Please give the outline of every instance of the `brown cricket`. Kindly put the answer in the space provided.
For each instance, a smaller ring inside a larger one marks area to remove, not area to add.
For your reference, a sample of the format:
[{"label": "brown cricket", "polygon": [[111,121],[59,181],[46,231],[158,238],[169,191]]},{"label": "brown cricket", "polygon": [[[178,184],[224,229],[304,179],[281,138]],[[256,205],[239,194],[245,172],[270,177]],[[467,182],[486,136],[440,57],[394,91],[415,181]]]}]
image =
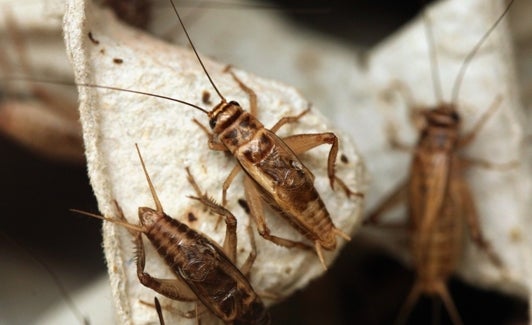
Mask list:
[{"label": "brown cricket", "polygon": [[[271,129],[267,129],[256,117],[258,112],[256,93],[246,85],[227,67],[225,71],[229,73],[241,89],[248,94],[250,102],[250,111],[246,112],[236,101],[227,101],[216,86],[204,65],[173,2],[169,1],[205,74],[221,101],[210,111],[201,107],[175,98],[139,91],[109,86],[89,84],[75,84],[79,86],[115,90],[155,97],[180,103],[196,109],[207,115],[212,133],[196,120],[194,120],[208,135],[208,144],[210,149],[232,153],[238,162],[222,185],[222,206],[226,204],[226,193],[232,182],[241,170],[245,171],[244,182],[245,193],[252,217],[256,222],[259,234],[264,238],[278,245],[290,248],[314,249],[324,269],[327,269],[322,249],[333,251],[337,245],[337,235],[349,241],[351,237],[334,225],[324,203],[314,185],[314,176],[297,155],[323,144],[330,144],[327,170],[331,188],[337,183],[345,192],[347,196],[363,196],[363,194],[351,191],[345,183],[335,175],[335,164],[339,147],[338,139],[333,132],[309,134],[299,134],[281,138],[275,134],[283,125],[296,122],[310,111],[310,107],[296,116],[283,117]],[[273,235],[266,223],[263,210],[264,203],[281,215],[295,229],[311,241],[313,245]]]},{"label": "brown cricket", "polygon": [[[416,274],[416,280],[396,320],[396,324],[403,324],[420,295],[440,296],[454,324],[463,324],[456,307],[446,286],[447,280],[455,270],[462,254],[466,227],[475,244],[486,253],[492,263],[498,267],[503,265],[481,232],[480,222],[475,206],[474,198],[466,181],[464,173],[468,167],[475,165],[489,167],[496,166],[483,160],[466,158],[460,155],[460,151],[474,140],[480,129],[499,106],[501,99],[498,95],[493,103],[469,132],[461,135],[461,122],[457,106],[460,83],[468,65],[482,44],[507,13],[513,1],[511,1],[503,13],[469,53],[463,62],[454,85],[452,102],[444,102],[439,95],[439,104],[432,108],[423,109],[418,112],[423,120],[416,146],[408,149],[413,155],[408,179],[401,185],[370,214],[366,223],[376,223],[380,215],[406,197],[410,237],[412,260]],[[429,44],[434,48],[429,22],[425,14],[426,31]],[[392,138],[392,145],[407,150],[405,145]],[[433,51],[431,58],[434,72],[436,70],[436,57]],[[515,164],[511,163],[496,167],[508,167]],[[434,84],[437,95],[441,93]]]},{"label": "brown cricket", "polygon": [[[212,240],[189,227],[185,224],[169,216],[164,212],[137,145],[137,150],[156,208],[140,207],[138,213],[140,225],[131,224],[126,220],[120,207],[116,204],[118,212],[118,219],[104,217],[77,210],[73,211],[118,224],[127,228],[135,237],[137,275],[140,282],[145,286],[171,299],[197,303],[196,317],[205,312],[204,308],[225,322],[232,324],[270,324],[270,316],[260,297],[253,289],[247,277],[256,256],[253,237],[250,230],[252,251],[240,270],[235,266],[236,260],[237,238],[236,232],[237,221],[230,211],[215,202],[201,191],[187,168],[188,179],[199,197],[191,197],[198,200],[211,211],[225,218],[226,233],[222,248]],[[156,278],[145,272],[145,251],[142,239],[142,233],[146,236],[175,275],[177,279],[164,279]]]},{"label": "brown cricket", "polygon": [[257,97],[254,91],[248,87],[227,67],[231,75],[242,90],[248,94],[250,101],[250,112],[246,112],[236,101],[228,102],[214,84],[192,42],[174,4],[170,1],[191,46],[212,86],[222,101],[210,111],[188,104],[207,114],[212,133],[196,121],[209,136],[209,148],[213,150],[228,151],[237,159],[238,163],[233,169],[223,184],[222,205],[226,205],[226,193],[232,181],[241,170],[245,171],[244,185],[246,197],[252,215],[256,222],[260,235],[278,245],[289,247],[312,248],[308,244],[272,235],[263,216],[263,203],[267,204],[291,224],[294,228],[313,242],[315,250],[324,268],[327,268],[321,249],[334,250],[337,244],[336,235],[350,240],[349,236],[339,229],[335,227],[325,206],[314,186],[314,176],[310,170],[306,168],[297,155],[323,144],[332,144],[328,159],[328,176],[333,190],[335,182],[341,186],[348,196],[362,194],[353,192],[335,174],[334,167],[338,151],[338,139],[334,133],[302,134],[289,136],[282,139],[275,134],[284,124],[296,122],[308,112],[310,108],[295,116],[282,118],[271,129],[267,129],[256,117],[258,112]]}]

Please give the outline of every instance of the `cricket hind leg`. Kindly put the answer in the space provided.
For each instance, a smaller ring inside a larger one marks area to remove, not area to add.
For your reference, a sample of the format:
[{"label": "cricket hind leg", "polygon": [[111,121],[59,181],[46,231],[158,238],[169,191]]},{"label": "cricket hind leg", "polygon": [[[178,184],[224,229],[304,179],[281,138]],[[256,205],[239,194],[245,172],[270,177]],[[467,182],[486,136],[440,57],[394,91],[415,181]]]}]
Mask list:
[{"label": "cricket hind leg", "polygon": [[335,166],[338,150],[338,139],[334,133],[330,132],[325,133],[309,134],[301,134],[289,136],[282,139],[296,154],[300,154],[323,144],[332,144],[331,148],[329,152],[328,161],[328,166],[327,170],[331,188],[334,189],[335,182],[342,188],[348,197],[352,196],[364,197],[363,193],[351,191],[347,185],[338,177],[335,174]]}]

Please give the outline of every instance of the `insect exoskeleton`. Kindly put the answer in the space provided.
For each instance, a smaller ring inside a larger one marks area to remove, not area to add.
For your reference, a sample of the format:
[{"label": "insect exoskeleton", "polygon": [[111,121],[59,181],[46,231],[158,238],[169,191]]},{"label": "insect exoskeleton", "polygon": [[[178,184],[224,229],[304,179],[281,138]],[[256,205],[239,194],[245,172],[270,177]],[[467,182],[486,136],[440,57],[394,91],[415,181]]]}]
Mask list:
[{"label": "insect exoskeleton", "polygon": [[[81,119],[84,126],[89,172],[102,213],[111,216],[113,212],[112,199],[116,199],[124,209],[124,214],[129,218],[136,215],[135,206],[149,206],[150,199],[132,147],[133,143],[139,142],[146,160],[151,162],[149,168],[167,214],[177,216],[190,209],[190,203],[182,194],[191,192],[184,180],[183,166],[189,166],[197,181],[218,200],[223,183],[235,165],[234,158],[209,149],[204,131],[191,121],[195,118],[204,124],[208,123],[204,115],[189,107],[150,97],[109,90],[81,87]],[[72,3],[67,12],[66,34],[77,76],[77,82],[140,90],[172,97],[203,107],[204,92],[208,90],[213,103],[215,94],[196,58],[190,51],[179,49],[117,24],[106,14],[79,3]],[[282,297],[305,285],[324,270],[314,252],[280,247],[257,236],[257,259],[251,271],[251,283],[258,292],[266,291]],[[153,301],[153,293],[138,286],[136,274],[124,266],[131,259],[126,253],[130,239],[110,225],[104,225],[105,248],[111,273],[113,290],[121,319],[127,321],[143,319],[148,311],[138,304],[138,300]],[[319,146],[301,155],[306,166],[314,175],[314,186],[331,213],[334,226],[349,234],[353,231],[359,217],[361,200],[357,198],[348,199],[342,189],[331,190],[326,168],[330,146]],[[286,116],[295,116],[306,110],[310,104],[294,89],[278,83],[261,79],[235,69],[233,71],[243,82],[257,93],[260,122],[269,128]],[[336,163],[336,173],[353,192],[362,184],[363,170],[362,163],[352,145],[340,135],[341,143],[338,154],[348,158]],[[236,100],[247,110],[249,98],[222,64],[218,64],[204,58],[206,68],[227,101]],[[299,122],[286,125],[278,132],[280,138],[300,133],[322,133],[330,130],[326,122],[316,110],[312,109]],[[267,212],[265,217],[274,235],[314,245],[275,213]],[[222,239],[222,227],[216,228],[217,218],[193,214],[197,220],[189,224],[218,242]],[[246,199],[240,175],[227,191],[227,208],[241,216],[238,200]],[[253,220],[249,217],[239,218],[238,236],[239,244],[237,263],[239,266],[249,253],[249,236],[244,228]],[[165,274],[166,266],[158,260],[146,262],[152,273]],[[182,319],[176,314],[165,312],[164,316],[168,323]],[[339,239],[337,249],[324,255],[329,262],[345,241]],[[94,44],[87,36],[89,31],[100,44]],[[113,57],[123,59],[122,65],[113,64]],[[147,258],[152,255],[148,247]],[[150,315],[156,315],[151,308]]]},{"label": "insect exoskeleton", "polygon": [[[189,169],[186,168],[188,180],[197,195],[190,197],[201,202],[206,209],[223,217],[226,225],[225,238],[221,246],[204,235],[194,230],[183,223],[167,215],[164,211],[137,145],[139,157],[156,208],[138,207],[139,224],[128,223],[119,204],[115,201],[117,218],[109,218],[77,210],[73,211],[124,226],[134,237],[136,269],[137,277],[143,285],[173,300],[196,303],[196,308],[191,312],[177,312],[185,317],[189,314],[198,321],[202,314],[208,311],[226,323],[251,324],[270,324],[270,316],[260,297],[253,289],[247,278],[256,257],[256,249],[253,233],[248,225],[251,242],[251,252],[240,269],[236,266],[237,240],[236,234],[237,222],[233,214],[216,202],[200,189]],[[146,271],[146,246],[143,241],[144,235],[173,273],[174,278],[161,278]],[[156,302],[155,307],[162,323],[161,306]],[[192,222],[193,212],[188,211],[188,221]]]},{"label": "insect exoskeleton", "polygon": [[[480,0],[466,4],[457,2],[434,8],[426,14],[425,26],[407,30],[401,38],[391,41],[388,49],[394,58],[385,56],[386,52],[374,53],[374,63],[379,62],[379,70],[391,66],[390,77],[383,100],[388,101],[396,95],[403,100],[411,116],[420,122],[417,142],[412,145],[405,145],[403,128],[399,133],[394,122],[389,127],[389,135],[394,145],[408,151],[412,159],[406,180],[379,205],[369,217],[372,222],[402,199],[406,199],[412,264],[416,272],[416,280],[398,318],[399,323],[406,321],[410,310],[421,294],[437,296],[442,300],[454,324],[463,323],[446,287],[447,280],[458,268],[477,273],[476,282],[496,286],[506,275],[506,266],[498,255],[505,251],[491,245],[503,224],[509,236],[519,220],[501,223],[498,214],[509,208],[518,214],[516,207],[486,201],[487,196],[496,200],[501,196],[511,197],[515,195],[514,181],[518,180],[519,140],[503,155],[494,156],[489,146],[497,147],[497,137],[506,139],[519,138],[519,133],[511,135],[506,132],[509,121],[499,118],[496,123],[498,129],[489,127],[498,110],[506,109],[505,114],[516,113],[519,109],[503,102],[512,103],[510,88],[499,87],[498,69],[505,65],[504,54],[492,39],[497,40],[498,24],[511,5],[503,9],[498,1],[489,6]],[[427,34],[423,46],[427,64],[422,70],[410,65],[411,71],[402,71],[401,63],[393,62],[397,56],[393,49],[409,39],[420,37],[421,33]],[[471,32],[464,45],[447,35],[453,42],[447,44],[440,29],[459,20],[470,25],[474,16],[477,33]],[[507,185],[487,193],[480,197],[475,194],[475,187],[484,182],[482,178],[469,179],[464,171],[472,167],[485,167],[483,177],[488,179],[497,175]],[[409,83],[413,79],[432,77],[431,86],[436,99],[434,104],[420,104],[422,83]],[[455,14],[466,12],[470,15],[450,20],[443,18],[451,12]],[[465,152],[464,148],[477,147],[477,141],[484,150]],[[469,113],[470,101],[475,103],[476,114]],[[466,242],[477,244],[475,250],[466,249]],[[493,205],[491,211],[485,209],[485,205]],[[451,56],[450,51],[462,53]],[[416,71],[418,76],[412,77],[412,71]],[[514,201],[518,207],[521,201]],[[475,78],[468,78],[471,73]]]}]

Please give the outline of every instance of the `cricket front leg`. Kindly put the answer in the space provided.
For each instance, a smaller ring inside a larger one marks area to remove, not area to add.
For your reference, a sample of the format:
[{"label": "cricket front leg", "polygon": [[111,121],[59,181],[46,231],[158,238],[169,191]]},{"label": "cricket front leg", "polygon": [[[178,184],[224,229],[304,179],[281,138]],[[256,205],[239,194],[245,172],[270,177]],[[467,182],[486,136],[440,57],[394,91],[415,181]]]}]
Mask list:
[{"label": "cricket front leg", "polygon": [[405,181],[397,186],[390,195],[380,202],[374,210],[369,213],[368,217],[364,220],[363,225],[372,225],[380,223],[380,217],[385,213],[389,211],[400,203],[405,201],[408,187],[407,181]]},{"label": "cricket front leg", "polygon": [[228,151],[226,146],[218,141],[212,132],[200,122],[196,119],[191,120],[197,125],[198,125],[203,132],[207,134],[208,140],[208,145],[209,149],[219,151]]},{"label": "cricket front leg", "polygon": [[335,134],[331,132],[326,133],[310,134],[301,134],[289,136],[282,139],[296,154],[300,154],[320,145],[325,144],[332,144],[330,152],[329,150],[328,163],[328,176],[330,181],[330,185],[333,190],[335,181],[345,192],[348,197],[352,195],[360,197],[364,197],[363,193],[351,191],[347,185],[339,178],[335,174],[335,163],[338,151],[338,139]]}]

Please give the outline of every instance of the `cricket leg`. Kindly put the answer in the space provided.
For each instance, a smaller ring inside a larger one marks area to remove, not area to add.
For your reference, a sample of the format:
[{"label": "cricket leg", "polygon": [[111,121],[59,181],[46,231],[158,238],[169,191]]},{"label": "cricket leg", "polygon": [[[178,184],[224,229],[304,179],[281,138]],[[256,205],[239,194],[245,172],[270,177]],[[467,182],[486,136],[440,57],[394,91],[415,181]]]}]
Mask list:
[{"label": "cricket leg", "polygon": [[191,319],[192,318],[196,318],[207,311],[206,307],[205,307],[197,301],[194,308],[195,309],[184,312],[180,310],[175,309],[172,305],[162,305],[155,296],[154,301],[156,303],[151,303],[143,300],[139,300],[140,303],[149,307],[155,308],[157,313],[159,317],[159,321],[164,320],[162,316],[162,311],[163,309],[169,312],[177,314],[182,317]]},{"label": "cricket leg", "polygon": [[156,296],[155,298],[154,296],[154,304],[158,317],[160,325],[165,325],[165,323],[163,315],[161,306],[159,301]]},{"label": "cricket leg", "polygon": [[226,232],[224,241],[223,245],[223,249],[233,263],[235,263],[236,259],[237,238],[236,234],[237,226],[237,221],[233,214],[228,210],[216,202],[206,194],[203,194],[199,186],[192,175],[188,167],[186,169],[187,175],[187,179],[194,189],[196,193],[197,197],[189,197],[200,201],[204,205],[213,213],[217,214],[221,217],[224,217],[226,225]]},{"label": "cricket leg", "polygon": [[338,139],[335,134],[331,132],[326,133],[310,134],[301,134],[289,136],[283,139],[286,144],[297,154],[303,153],[313,148],[323,144],[332,144],[330,152],[329,150],[328,163],[328,175],[331,187],[333,190],[335,181],[345,192],[348,197],[352,195],[356,196],[363,197],[364,193],[355,192],[351,191],[343,181],[335,175],[335,163],[338,151]]},{"label": "cricket leg", "polygon": [[406,144],[406,143],[399,139],[399,137],[395,123],[394,123],[390,121],[386,124],[386,134],[387,140],[392,149],[412,154],[414,150],[414,148],[410,145]]},{"label": "cricket leg", "polygon": [[255,92],[241,81],[234,73],[230,64],[224,69],[224,72],[226,72],[230,73],[233,78],[237,83],[242,90],[248,94],[249,100],[250,110],[250,114],[256,117],[258,113],[257,96]]},{"label": "cricket leg", "polygon": [[452,298],[445,284],[446,283],[440,282],[437,286],[437,293],[440,297],[442,300],[447,310],[453,324],[456,325],[462,325],[463,323],[460,316],[455,304],[454,303]]},{"label": "cricket leg", "polygon": [[295,116],[287,116],[280,119],[270,130],[275,133],[283,126],[286,124],[290,123],[294,123],[298,122],[301,118],[309,112],[311,108],[310,102],[306,110]]},{"label": "cricket leg", "polygon": [[208,139],[208,143],[209,149],[219,151],[227,151],[227,149],[225,145],[224,144],[217,141],[212,132],[200,122],[196,119],[191,120],[199,126],[202,131],[207,135]]},{"label": "cricket leg", "polygon": [[477,158],[465,158],[461,157],[460,159],[461,163],[464,168],[475,167],[479,167],[487,169],[495,170],[500,171],[506,171],[510,170],[519,166],[519,161],[516,160],[503,163],[495,163],[481,159]]},{"label": "cricket leg", "polygon": [[240,268],[241,271],[249,280],[250,276],[250,271],[252,266],[255,261],[257,255],[256,250],[256,244],[254,232],[251,226],[251,222],[249,221],[248,220],[247,230],[248,232],[251,249],[250,253],[248,257],[244,263]]},{"label": "cricket leg", "polygon": [[407,319],[413,308],[415,304],[419,298],[422,292],[421,285],[417,282],[416,282],[407,297],[405,302],[401,308],[399,313],[394,323],[395,325],[399,325],[406,324]]},{"label": "cricket leg", "polygon": [[375,209],[369,213],[368,217],[364,220],[363,225],[371,225],[380,223],[380,217],[401,202],[405,201],[408,187],[407,181],[405,181],[398,185],[389,196],[379,203]]},{"label": "cricket leg", "polygon": [[466,146],[472,142],[476,137],[478,133],[488,120],[495,112],[500,106],[502,100],[502,96],[498,94],[495,98],[492,103],[488,109],[480,118],[469,133],[460,138],[457,144],[457,148],[462,148]]},{"label": "cricket leg", "polygon": [[481,230],[478,213],[476,209],[475,203],[469,188],[466,182],[457,180],[459,187],[458,187],[460,195],[462,199],[464,212],[468,226],[469,231],[472,239],[480,249],[482,249],[487,255],[493,264],[498,267],[502,267],[502,263],[498,255],[494,251],[491,245],[484,237]]}]

